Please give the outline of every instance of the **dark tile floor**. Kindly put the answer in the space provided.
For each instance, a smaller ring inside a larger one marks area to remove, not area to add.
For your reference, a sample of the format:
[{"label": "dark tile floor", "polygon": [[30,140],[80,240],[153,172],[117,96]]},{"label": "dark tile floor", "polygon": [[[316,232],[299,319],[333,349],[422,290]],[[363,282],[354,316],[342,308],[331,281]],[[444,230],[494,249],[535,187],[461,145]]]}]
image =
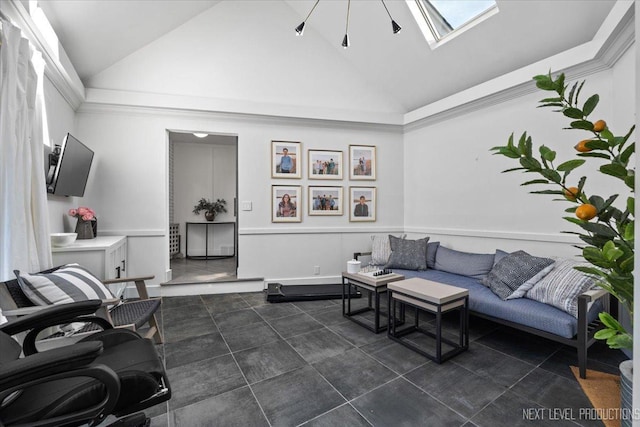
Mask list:
[{"label": "dark tile floor", "polygon": [[[271,304],[265,302],[262,293],[164,297],[161,320],[166,343],[158,348],[164,358],[173,393],[169,403],[146,410],[154,426],[431,426],[603,425],[600,421],[580,419],[578,409],[592,407],[568,367],[576,361],[575,350],[471,316],[471,342],[469,351],[439,365],[387,338],[385,333],[375,334],[342,317],[340,300]],[[598,343],[590,352],[589,368],[615,373],[623,355]],[[573,416],[574,420],[548,419],[555,413],[549,410],[559,410]],[[540,408],[545,420],[532,421],[525,416]],[[446,331],[456,330],[453,322],[445,322]]]}]

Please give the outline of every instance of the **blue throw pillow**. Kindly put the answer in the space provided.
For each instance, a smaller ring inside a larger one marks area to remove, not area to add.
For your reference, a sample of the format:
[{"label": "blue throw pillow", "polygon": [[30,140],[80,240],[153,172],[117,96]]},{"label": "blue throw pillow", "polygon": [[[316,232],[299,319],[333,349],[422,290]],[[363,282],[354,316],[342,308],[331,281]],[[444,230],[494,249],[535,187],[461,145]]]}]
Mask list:
[{"label": "blue throw pillow", "polygon": [[435,264],[435,269],[455,274],[472,277],[477,279],[481,279],[485,277],[493,267],[495,254],[480,254],[463,252],[454,250],[441,246],[440,245],[436,253]]},{"label": "blue throw pillow", "polygon": [[427,245],[427,258],[426,260],[427,264],[427,268],[433,269],[435,268],[436,258],[437,251],[440,245],[440,242],[429,242]]}]

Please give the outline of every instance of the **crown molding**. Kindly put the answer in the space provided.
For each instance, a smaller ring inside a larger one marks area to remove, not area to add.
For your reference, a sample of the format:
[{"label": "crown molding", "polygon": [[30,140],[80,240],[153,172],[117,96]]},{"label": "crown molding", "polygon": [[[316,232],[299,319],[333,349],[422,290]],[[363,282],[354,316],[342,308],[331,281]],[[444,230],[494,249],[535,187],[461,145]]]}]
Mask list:
[{"label": "crown molding", "polygon": [[404,228],[404,233],[414,233],[430,235],[470,237],[488,239],[527,241],[532,241],[548,243],[577,244],[581,242],[576,236],[570,234],[556,233],[520,232],[501,230],[486,230],[468,229],[446,228],[436,228],[409,226]]},{"label": "crown molding", "polygon": [[[80,79],[68,60],[62,46],[58,42],[57,46],[51,46],[37,26],[29,13],[19,1],[15,0],[3,1],[0,4],[1,11],[6,17],[22,30],[24,35],[41,54],[46,64],[45,71],[45,75],[70,106],[76,111],[85,100],[85,89]],[[66,60],[70,65],[65,67],[60,59]]]},{"label": "crown molding", "polygon": [[361,227],[349,226],[351,227],[301,227],[301,228],[289,226],[283,227],[274,227],[267,228],[241,228],[237,231],[239,236],[259,235],[274,235],[281,234],[285,235],[300,234],[359,234],[382,233],[402,233],[404,229],[400,226],[396,227],[375,226]]},{"label": "crown molding", "polygon": [[[270,114],[260,114],[245,112],[229,112],[222,109],[214,110],[201,104],[202,100],[191,97],[175,96],[161,96],[178,99],[182,102],[170,102],[164,105],[158,102],[157,95],[151,94],[143,94],[142,99],[147,96],[156,98],[155,105],[147,105],[139,99],[131,103],[127,98],[132,94],[128,92],[88,88],[87,93],[87,99],[76,112],[84,114],[114,114],[148,116],[184,117],[189,119],[220,120],[275,125],[293,125],[317,128],[323,128],[385,132],[401,135],[403,127],[399,122],[395,124],[371,121],[352,121],[344,119],[337,119],[283,116]],[[140,93],[134,96],[139,97]]]}]

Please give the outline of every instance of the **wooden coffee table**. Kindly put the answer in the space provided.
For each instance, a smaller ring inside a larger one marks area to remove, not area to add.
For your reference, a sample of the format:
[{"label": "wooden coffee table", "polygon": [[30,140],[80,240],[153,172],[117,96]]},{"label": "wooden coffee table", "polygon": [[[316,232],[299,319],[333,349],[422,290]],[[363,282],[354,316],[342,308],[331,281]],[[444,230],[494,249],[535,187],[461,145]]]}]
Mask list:
[{"label": "wooden coffee table", "polygon": [[[380,294],[387,292],[387,285],[392,282],[403,280],[404,276],[399,274],[393,273],[376,277],[363,273],[352,273],[342,272],[342,279],[343,284],[342,291],[342,306],[343,316],[348,318],[354,322],[376,333],[378,333],[387,329],[388,321],[380,326]],[[352,311],[351,308],[351,286],[367,291],[368,295],[368,306]],[[374,315],[374,327],[353,316],[369,311],[373,311]]]},{"label": "wooden coffee table", "polygon": [[[413,278],[388,284],[388,337],[429,358],[439,364],[468,349],[469,345],[469,327],[468,290],[466,289],[418,278]],[[460,314],[459,339],[457,343],[442,337],[442,314],[453,310],[458,310]],[[435,355],[428,353],[403,337],[416,331],[435,338],[436,348]],[[397,302],[401,305],[401,312],[403,306],[413,307],[415,311],[415,324],[398,331],[396,313]],[[436,315],[435,333],[420,327],[419,322],[419,311],[425,311]],[[452,349],[443,354],[442,349],[443,342],[452,347]]]}]

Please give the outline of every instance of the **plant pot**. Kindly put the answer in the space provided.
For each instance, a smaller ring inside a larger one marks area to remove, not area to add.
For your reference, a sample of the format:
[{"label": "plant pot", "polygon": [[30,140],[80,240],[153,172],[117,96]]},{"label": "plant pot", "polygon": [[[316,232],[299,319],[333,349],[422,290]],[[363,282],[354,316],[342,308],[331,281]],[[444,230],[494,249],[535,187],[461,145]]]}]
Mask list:
[{"label": "plant pot", "polygon": [[631,427],[633,423],[633,409],[632,402],[633,398],[632,394],[633,378],[633,360],[626,360],[619,365],[620,373],[621,413],[621,427]]},{"label": "plant pot", "polygon": [[211,212],[207,211],[204,215],[206,220],[209,221],[214,221],[215,217],[215,212]]},{"label": "plant pot", "polygon": [[91,239],[95,238],[93,227],[93,221],[87,221],[80,219],[78,219],[75,230],[77,234],[77,239]]}]

